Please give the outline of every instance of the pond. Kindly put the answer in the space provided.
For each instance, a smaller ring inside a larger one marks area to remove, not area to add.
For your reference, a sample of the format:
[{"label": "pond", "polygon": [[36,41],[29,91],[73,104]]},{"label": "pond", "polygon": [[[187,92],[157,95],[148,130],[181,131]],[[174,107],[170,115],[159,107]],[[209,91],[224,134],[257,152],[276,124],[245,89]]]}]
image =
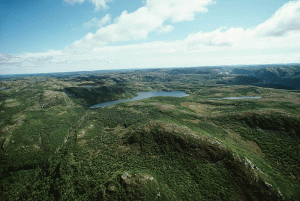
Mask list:
[{"label": "pond", "polygon": [[124,99],[111,101],[105,102],[90,106],[92,108],[106,107],[109,106],[120,103],[125,102],[134,101],[148,98],[153,97],[163,96],[176,97],[184,97],[189,95],[182,91],[174,91],[170,92],[160,91],[154,91],[152,92],[140,92],[136,94],[139,95],[131,99]]}]

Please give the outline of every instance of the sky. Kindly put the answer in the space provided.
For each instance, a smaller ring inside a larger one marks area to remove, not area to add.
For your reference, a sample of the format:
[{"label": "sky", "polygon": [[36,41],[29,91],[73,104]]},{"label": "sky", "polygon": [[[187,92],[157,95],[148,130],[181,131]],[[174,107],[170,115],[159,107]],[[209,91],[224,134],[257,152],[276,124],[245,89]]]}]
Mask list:
[{"label": "sky", "polygon": [[300,0],[253,0],[249,1],[241,0],[100,0],[53,0],[49,1],[31,0],[0,0],[0,74],[21,74],[119,69],[180,67],[231,65],[294,63],[300,63]]}]

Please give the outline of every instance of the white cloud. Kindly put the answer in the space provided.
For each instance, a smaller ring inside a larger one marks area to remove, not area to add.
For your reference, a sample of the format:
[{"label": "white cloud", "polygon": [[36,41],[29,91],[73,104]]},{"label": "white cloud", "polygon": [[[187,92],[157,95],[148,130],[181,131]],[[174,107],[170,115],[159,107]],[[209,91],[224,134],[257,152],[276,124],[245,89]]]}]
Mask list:
[{"label": "white cloud", "polygon": [[105,25],[110,23],[111,22],[111,18],[110,14],[105,15],[102,19],[97,19],[96,17],[91,19],[91,20],[83,24],[83,26],[87,28],[96,27],[101,27]]},{"label": "white cloud", "polygon": [[[209,65],[223,65],[246,64],[288,63],[295,63],[300,62],[300,52],[290,52],[286,50],[291,49],[293,42],[300,35],[296,35],[292,38],[288,37],[282,38],[276,38],[273,46],[267,43],[263,44],[263,48],[259,49],[253,47],[261,42],[252,38],[248,43],[254,43],[253,46],[247,45],[243,48],[243,43],[239,43],[228,46],[211,46],[203,45],[202,48],[189,48],[190,43],[188,39],[171,42],[156,42],[118,46],[104,46],[96,48],[92,51],[75,54],[72,52],[56,51],[41,53],[25,53],[20,55],[10,56],[11,60],[3,62],[0,66],[5,66],[7,70],[2,69],[0,74],[9,73],[55,72],[95,70],[108,69],[135,68],[174,67],[196,66]],[[286,43],[286,48],[275,47],[282,43]],[[294,47],[300,47],[299,41]]]},{"label": "white cloud", "polygon": [[75,3],[79,3],[80,4],[86,1],[88,1],[92,3],[95,7],[95,11],[99,11],[101,9],[105,9],[105,10],[109,8],[107,5],[108,2],[111,2],[111,0],[63,0],[67,3],[74,5]]},{"label": "white cloud", "polygon": [[159,27],[161,28],[156,31],[160,34],[163,34],[168,33],[174,30],[174,26],[172,25],[166,25],[161,27]]},{"label": "white cloud", "polygon": [[195,14],[200,12],[203,13],[208,11],[207,6],[213,3],[213,1],[211,0],[183,0],[185,1],[179,0],[147,0],[146,6],[153,12],[164,19],[165,20],[169,19],[173,22],[189,21],[194,20]]},{"label": "white cloud", "polygon": [[0,53],[0,64],[3,63],[4,63],[8,62],[11,58],[13,56],[6,54]]},{"label": "white cloud", "polygon": [[284,35],[292,31],[300,31],[300,1],[290,1],[283,6],[278,10],[275,13],[272,17],[263,23],[256,27],[255,31],[257,35],[262,36],[275,36],[279,37]]},{"label": "white cloud", "polygon": [[100,46],[98,45],[105,45],[116,42],[123,41],[146,39],[148,34],[156,30],[159,32],[165,31],[172,31],[172,25],[168,25],[164,26],[164,22],[169,21],[173,22],[188,21],[193,20],[196,13],[201,12],[206,12],[207,8],[206,7],[212,3],[212,0],[188,0],[184,1],[178,0],[147,0],[146,5],[131,13],[124,11],[119,17],[115,19],[113,23],[105,27],[100,28],[94,34],[92,33],[87,34],[84,38],[75,42],[65,50],[69,50],[77,52],[87,51]]},{"label": "white cloud", "polygon": [[63,0],[67,3],[72,4],[72,5],[76,3],[80,3],[80,4],[84,2],[86,0]]},{"label": "white cloud", "polygon": [[263,37],[257,35],[256,29],[248,29],[246,30],[242,28],[221,28],[211,32],[200,32],[195,34],[191,34],[184,40],[185,48],[189,51],[197,51],[205,49],[207,51],[227,51],[238,50],[242,51],[249,50],[260,50],[265,49],[281,51],[283,50],[300,48],[300,32],[290,33],[288,35],[284,35],[280,37],[267,36]]},{"label": "white cloud", "polygon": [[112,0],[90,0],[88,1],[92,2],[95,7],[96,12],[97,11],[101,9],[101,8],[106,9],[108,9],[107,2],[109,2]]},{"label": "white cloud", "polygon": [[275,12],[275,13],[271,18],[251,29],[235,28],[230,28],[228,29],[223,27],[214,31],[205,33],[201,32],[195,34],[191,34],[185,39],[186,43],[186,48],[190,50],[199,50],[204,48],[207,50],[215,50],[227,48],[229,50],[234,50],[238,49],[241,50],[254,49],[258,50],[263,49],[277,49],[300,48],[300,1],[292,1],[285,4]]},{"label": "white cloud", "polygon": [[104,46],[108,43],[112,43],[120,41],[136,40],[141,39],[146,39],[147,35],[152,31],[153,31],[158,27],[162,26],[163,22],[160,18],[150,13],[146,7],[142,7],[133,13],[129,13],[125,10],[121,15],[121,16],[115,19],[114,23],[105,27],[99,28],[95,34],[89,33],[82,39],[75,42],[69,47],[66,49],[73,51],[88,51],[100,46]]},{"label": "white cloud", "polygon": [[244,32],[243,31],[238,29],[231,29],[227,30],[224,32],[222,32],[223,29],[227,29],[225,28],[221,28],[212,32],[208,32],[206,33],[200,32],[195,34],[191,34],[187,37],[186,41],[189,49],[195,49],[202,48],[202,46],[231,46],[233,41],[232,38],[235,36],[233,35],[238,35],[237,32],[240,31]]}]

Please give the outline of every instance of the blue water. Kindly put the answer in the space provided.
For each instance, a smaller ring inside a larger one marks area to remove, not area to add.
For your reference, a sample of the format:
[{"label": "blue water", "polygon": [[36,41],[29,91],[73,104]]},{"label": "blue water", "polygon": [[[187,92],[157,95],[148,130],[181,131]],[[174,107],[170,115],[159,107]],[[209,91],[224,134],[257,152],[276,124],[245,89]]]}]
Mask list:
[{"label": "blue water", "polygon": [[182,91],[165,92],[163,91],[157,91],[153,92],[142,92],[136,93],[139,95],[131,99],[124,99],[112,101],[105,102],[90,106],[92,108],[106,107],[109,106],[120,103],[125,102],[134,101],[143,99],[153,97],[163,96],[180,97],[184,97],[189,95]]}]

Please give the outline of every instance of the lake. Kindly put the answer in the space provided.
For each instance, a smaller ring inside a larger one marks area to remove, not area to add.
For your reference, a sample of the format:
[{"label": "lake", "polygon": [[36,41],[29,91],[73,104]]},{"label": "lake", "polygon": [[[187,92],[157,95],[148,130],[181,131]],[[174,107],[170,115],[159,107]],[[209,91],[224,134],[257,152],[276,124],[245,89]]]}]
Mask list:
[{"label": "lake", "polygon": [[106,107],[109,106],[120,103],[125,102],[134,101],[148,98],[153,97],[163,96],[174,97],[184,97],[189,95],[182,91],[174,91],[170,92],[160,91],[155,91],[153,92],[140,92],[136,94],[139,95],[131,99],[124,99],[111,101],[105,102],[90,106],[92,108]]}]

